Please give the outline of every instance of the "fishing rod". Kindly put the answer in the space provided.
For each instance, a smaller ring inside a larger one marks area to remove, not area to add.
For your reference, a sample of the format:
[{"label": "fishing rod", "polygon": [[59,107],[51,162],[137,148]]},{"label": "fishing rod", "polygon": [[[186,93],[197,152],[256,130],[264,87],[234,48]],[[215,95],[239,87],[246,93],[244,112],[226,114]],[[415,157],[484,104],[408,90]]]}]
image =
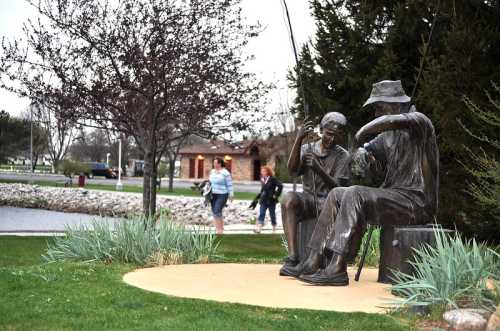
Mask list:
[{"label": "fishing rod", "polygon": [[[306,120],[310,119],[310,115],[309,106],[306,99],[305,90],[302,77],[302,67],[299,58],[298,54],[294,35],[292,25],[288,8],[286,0],[282,0],[283,5],[287,20],[291,43],[295,59],[297,71],[297,77],[299,90],[302,97],[303,105],[304,119],[304,123],[306,123]],[[315,209],[315,216],[317,222],[319,213],[317,201],[316,180],[316,173],[312,169],[312,180],[313,198]],[[313,152],[311,142],[308,145],[308,150],[310,153]]]}]

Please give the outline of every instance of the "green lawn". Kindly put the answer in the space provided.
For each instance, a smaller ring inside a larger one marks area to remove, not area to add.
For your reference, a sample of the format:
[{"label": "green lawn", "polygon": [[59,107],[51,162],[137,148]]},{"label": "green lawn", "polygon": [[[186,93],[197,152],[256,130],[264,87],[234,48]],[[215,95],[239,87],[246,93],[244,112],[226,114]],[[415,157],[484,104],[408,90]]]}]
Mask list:
[{"label": "green lawn", "polygon": [[[70,263],[41,264],[40,255],[44,253],[48,238],[0,237],[0,330],[210,330],[406,330],[399,322],[390,316],[360,313],[342,313],[288,309],[273,309],[237,304],[227,304],[209,301],[177,298],[147,292],[122,283],[122,275],[136,267],[128,264]],[[254,258],[277,259],[283,254],[280,236],[225,235],[221,238],[220,253],[230,261],[247,261]],[[227,275],[229,282],[232,275]]]},{"label": "green lawn", "polygon": [[[189,188],[174,188],[174,192],[170,192],[165,188],[161,188],[158,192],[158,194],[163,195],[186,196],[193,196],[200,197],[200,193],[196,191]],[[115,184],[86,184],[85,188],[91,190],[99,190],[116,191]],[[244,200],[253,200],[257,193],[247,192],[235,192],[235,199]],[[123,192],[142,193],[142,187],[134,185],[123,185]],[[50,181],[42,181],[38,180],[33,182],[35,184],[41,186],[50,186],[48,187],[62,186],[56,182]],[[0,179],[0,183],[22,183],[27,184],[29,180],[20,180]],[[77,188],[76,184],[74,187]]]},{"label": "green lawn", "polygon": [[218,252],[221,254],[226,262],[235,262],[280,263],[286,253],[284,246],[282,244],[282,239],[281,235],[226,235],[222,237]]}]

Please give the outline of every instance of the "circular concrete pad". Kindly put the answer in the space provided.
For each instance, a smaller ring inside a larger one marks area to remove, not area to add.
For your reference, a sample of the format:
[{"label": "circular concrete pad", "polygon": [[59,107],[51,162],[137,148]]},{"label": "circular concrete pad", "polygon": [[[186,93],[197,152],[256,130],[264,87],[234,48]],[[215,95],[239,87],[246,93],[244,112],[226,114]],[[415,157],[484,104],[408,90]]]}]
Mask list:
[{"label": "circular concrete pad", "polygon": [[124,276],[124,281],[129,284],[150,291],[180,297],[213,300],[223,302],[237,303],[280,308],[294,308],[338,311],[343,312],[365,312],[372,313],[383,312],[389,300],[396,299],[390,293],[388,285],[377,283],[377,269],[363,269],[360,282],[354,282],[354,269],[349,270],[350,285],[345,287],[313,286],[289,277],[278,276],[280,265],[258,264],[194,264],[192,265],[174,265],[152,268],[140,269],[129,273]]}]

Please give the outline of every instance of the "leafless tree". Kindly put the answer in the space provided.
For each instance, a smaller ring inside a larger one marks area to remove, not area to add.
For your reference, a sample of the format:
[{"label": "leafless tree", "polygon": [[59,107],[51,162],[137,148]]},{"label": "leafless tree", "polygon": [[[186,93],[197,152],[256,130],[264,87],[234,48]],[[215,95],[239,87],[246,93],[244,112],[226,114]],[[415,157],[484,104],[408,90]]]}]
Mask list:
[{"label": "leafless tree", "polygon": [[74,139],[77,131],[74,124],[69,120],[63,117],[56,111],[52,108],[50,104],[40,105],[34,104],[31,109],[33,118],[46,135],[47,151],[51,159],[52,165],[52,173],[57,171],[59,162],[65,158]]},{"label": "leafless tree", "polygon": [[181,148],[190,145],[202,142],[203,138],[195,135],[191,135],[175,141],[168,145],[166,150],[165,155],[168,161],[168,176],[169,180],[168,185],[168,189],[171,193],[173,190],[173,184],[175,172],[175,164],[178,158],[179,152]]},{"label": "leafless tree", "polygon": [[144,156],[143,210],[146,215],[154,215],[156,210],[156,172],[161,157],[170,144],[191,134],[208,135],[246,128],[247,123],[241,121],[241,113],[257,111],[263,86],[250,74],[243,71],[244,56],[242,50],[250,38],[257,35],[257,27],[245,24],[241,15],[240,0],[39,0],[27,0],[38,11],[42,19],[25,24],[26,39],[24,44],[20,41],[3,41],[0,59],[0,72],[5,86],[12,80],[20,82],[27,96],[40,95],[58,105],[61,118],[72,121],[118,131],[134,139]]}]

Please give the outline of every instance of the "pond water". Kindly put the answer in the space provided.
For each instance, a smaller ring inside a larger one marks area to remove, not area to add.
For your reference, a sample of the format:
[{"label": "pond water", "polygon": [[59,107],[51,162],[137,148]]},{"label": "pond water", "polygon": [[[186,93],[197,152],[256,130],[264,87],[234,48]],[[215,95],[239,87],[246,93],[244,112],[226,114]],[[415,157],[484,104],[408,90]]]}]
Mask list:
[{"label": "pond water", "polygon": [[120,219],[106,218],[95,215],[82,214],[76,213],[68,213],[53,211],[38,209],[34,209],[0,206],[0,232],[62,232],[68,227],[77,227],[84,226],[91,227],[92,221],[96,220],[107,223],[111,226]]}]

